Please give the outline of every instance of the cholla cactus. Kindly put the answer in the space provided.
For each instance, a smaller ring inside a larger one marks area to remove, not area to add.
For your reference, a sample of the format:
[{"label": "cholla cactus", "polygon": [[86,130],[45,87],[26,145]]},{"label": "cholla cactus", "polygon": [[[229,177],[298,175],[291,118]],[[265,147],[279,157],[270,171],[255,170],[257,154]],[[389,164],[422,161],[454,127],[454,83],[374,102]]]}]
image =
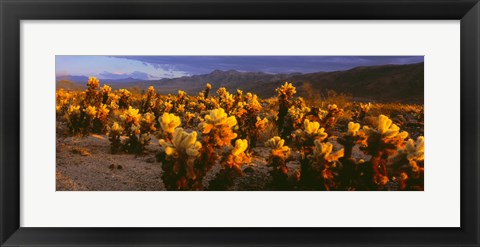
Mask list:
[{"label": "cholla cactus", "polygon": [[302,155],[302,161],[305,160],[308,155],[312,153],[314,146],[315,146],[314,141],[318,140],[321,141],[325,140],[328,136],[324,128],[321,128],[319,122],[310,122],[307,118],[304,122],[304,128],[298,130],[293,134],[294,138],[296,144],[300,150]]},{"label": "cholla cactus", "polygon": [[[336,140],[344,146],[344,152],[343,156],[338,160],[342,163],[342,168],[341,172],[338,177],[337,184],[337,189],[344,190],[360,189],[362,186],[360,181],[365,180],[366,174],[371,174],[367,172],[364,172],[366,163],[362,160],[357,161],[356,159],[352,158],[353,148],[355,145],[366,146],[366,136],[364,132],[360,130],[360,123],[349,122],[347,132]],[[371,178],[367,178],[368,180],[372,180]]]},{"label": "cholla cactus", "polygon": [[118,153],[120,150],[122,145],[121,144],[121,140],[120,138],[123,132],[123,128],[116,122],[114,122],[112,126],[108,126],[107,129],[108,134],[110,142],[111,142],[110,146],[112,155],[113,154]]},{"label": "cholla cactus", "polygon": [[419,136],[416,141],[409,139],[406,143],[405,148],[400,148],[396,155],[391,156],[389,160],[391,163],[392,173],[396,176],[396,180],[399,180],[401,190],[423,190],[424,186],[424,136]]},{"label": "cholla cactus", "polygon": [[363,131],[368,137],[366,141],[366,145],[363,149],[365,153],[372,155],[371,163],[373,172],[373,182],[377,185],[385,186],[390,181],[387,169],[388,157],[397,152],[397,149],[403,146],[405,138],[409,135],[406,131],[400,132],[400,128],[396,125],[387,117],[380,114],[377,125],[373,128],[366,126],[363,127]]},{"label": "cholla cactus", "polygon": [[57,115],[62,115],[67,111],[69,106],[73,103],[73,99],[72,95],[68,92],[66,92],[62,89],[61,89],[56,92],[56,111]]},{"label": "cholla cactus", "polygon": [[157,159],[162,162],[162,167],[164,171],[162,178],[165,185],[168,190],[182,190],[201,189],[201,179],[199,180],[195,166],[195,161],[200,155],[201,143],[197,141],[197,132],[186,133],[182,128],[176,128],[173,135],[173,139],[171,141],[162,139],[158,141],[161,147],[159,154],[157,155]]},{"label": "cholla cactus", "polygon": [[371,103],[370,102],[367,104],[360,103],[359,106],[359,110],[357,116],[357,118],[361,121],[363,121],[364,118],[368,112],[369,112],[371,107]]},{"label": "cholla cactus", "polygon": [[119,102],[120,96],[119,96],[114,93],[109,93],[108,95],[108,99],[106,103],[109,107],[111,110],[115,110],[119,109]]},{"label": "cholla cactus", "polygon": [[129,110],[124,111],[124,112],[120,117],[126,124],[127,125],[139,125],[141,117],[140,113],[139,115],[139,110],[131,107],[130,105],[128,109]]},{"label": "cholla cactus", "polygon": [[256,129],[257,129],[261,131],[265,129],[268,123],[269,122],[267,118],[263,118],[263,119],[259,117],[258,118],[257,116],[255,125]]},{"label": "cholla cactus", "polygon": [[333,148],[333,144],[329,143],[330,142],[324,143],[318,140],[315,140],[315,146],[312,157],[323,160],[327,162],[337,161],[340,157],[343,157],[344,151],[343,149],[337,152],[332,154]]},{"label": "cholla cactus", "polygon": [[[404,131],[400,133],[400,128],[395,124],[385,115],[380,115],[378,119],[378,123],[375,128],[371,128],[367,126],[363,126],[363,130],[368,137],[368,143],[369,149],[369,153],[374,153],[382,150],[377,149],[383,149],[385,147],[389,152],[393,147],[396,152],[396,148],[401,146],[406,138],[408,137],[408,132]],[[380,147],[377,146],[380,145]]]},{"label": "cholla cactus", "polygon": [[89,77],[87,84],[88,87],[85,93],[86,93],[84,104],[85,107],[92,106],[98,106],[101,102],[101,96],[98,90],[99,88],[99,80],[95,77]]},{"label": "cholla cactus", "polygon": [[283,131],[285,134],[285,138],[291,137],[290,136],[293,131],[301,128],[304,127],[304,122],[307,117],[310,117],[309,120],[313,121],[317,121],[318,119],[313,118],[312,115],[312,109],[308,107],[304,106],[300,104],[301,105],[292,105],[288,110],[283,126]]},{"label": "cholla cactus", "polygon": [[272,183],[273,189],[281,189],[281,190],[289,188],[288,177],[288,170],[286,162],[290,154],[290,149],[288,146],[284,146],[285,141],[279,137],[275,136],[267,141],[264,146],[271,148],[270,155],[268,159],[268,166],[274,168],[270,173],[273,179]]},{"label": "cholla cactus", "polygon": [[93,130],[94,128],[93,124],[96,118],[97,114],[97,110],[95,106],[88,106],[82,110],[85,112],[82,125],[84,134],[86,134]]},{"label": "cholla cactus", "polygon": [[[302,183],[303,182],[308,185],[321,190],[331,190],[336,188],[337,184],[337,179],[339,167],[339,158],[343,157],[344,150],[342,149],[332,154],[333,146],[330,142],[324,143],[319,140],[314,140],[315,147],[312,154],[308,158],[310,162],[308,168],[308,172],[310,176],[308,176],[308,181],[304,175]],[[302,169],[302,175],[306,172]]]},{"label": "cholla cactus", "polygon": [[81,132],[84,127],[84,125],[85,113],[79,109],[81,108],[81,107],[77,105],[70,105],[64,117],[67,120],[68,126],[74,135],[80,132]]},{"label": "cholla cactus", "polygon": [[419,136],[415,142],[413,139],[409,139],[406,144],[406,148],[405,150],[407,155],[407,159],[409,160],[411,166],[414,171],[418,171],[420,169],[416,163],[416,161],[423,161],[424,159],[424,138],[423,136]]},{"label": "cholla cactus", "polygon": [[93,119],[94,117],[95,119],[97,111],[95,106],[88,106],[85,110],[85,111],[87,115],[88,116]]},{"label": "cholla cactus", "polygon": [[142,132],[147,133],[153,132],[156,131],[155,122],[155,115],[152,113],[148,112],[144,114],[141,120],[141,126]]},{"label": "cholla cactus", "polygon": [[323,124],[324,127],[328,129],[333,127],[336,123],[339,117],[343,115],[343,109],[337,108],[339,107],[335,104],[331,104],[327,106],[328,112],[323,118],[322,120]]},{"label": "cholla cactus", "polygon": [[217,174],[213,180],[209,184],[209,190],[226,190],[229,186],[233,185],[233,179],[238,176],[242,176],[243,174],[240,166],[245,163],[250,162],[250,158],[245,153],[248,147],[248,141],[244,139],[237,139],[235,142],[235,147],[229,148],[224,152],[220,161],[220,164],[222,168]]},{"label": "cholla cactus", "polygon": [[201,97],[204,96],[202,97],[206,99],[209,95],[210,89],[211,91],[212,85],[210,83],[206,83],[205,91],[204,91],[202,96],[201,94]]},{"label": "cholla cactus", "polygon": [[105,84],[100,90],[101,91],[102,99],[102,104],[107,104],[109,97],[110,93],[111,95],[112,88],[109,86]]},{"label": "cholla cactus", "polygon": [[234,96],[228,92],[224,87],[221,88],[217,90],[217,94],[219,94],[220,100],[220,107],[222,107],[226,112],[230,113],[236,101]]},{"label": "cholla cactus", "polygon": [[291,100],[296,92],[296,88],[290,83],[286,82],[285,83],[282,87],[276,89],[277,94],[278,96],[279,104],[279,108],[277,118],[277,125],[278,131],[283,139],[288,138],[286,137],[290,135],[290,129],[286,128],[285,123],[285,118],[288,112],[288,110],[292,105],[292,104]]},{"label": "cholla cactus", "polygon": [[362,146],[366,146],[365,142],[367,137],[366,136],[364,132],[360,130],[360,126],[361,127],[359,123],[349,122],[348,125],[347,133],[338,139],[338,142],[344,146],[345,150],[345,157],[347,158],[351,158],[352,152],[354,145],[358,144]]},{"label": "cholla cactus", "polygon": [[92,90],[97,90],[99,86],[99,80],[95,77],[89,77],[87,84],[88,88]]},{"label": "cholla cactus", "polygon": [[125,89],[120,89],[118,92],[119,96],[119,99],[118,104],[120,109],[126,109],[130,107],[131,99],[132,95],[131,92]]},{"label": "cholla cactus", "polygon": [[265,144],[266,147],[271,148],[271,155],[274,156],[278,157],[284,160],[286,160],[290,154],[290,149],[288,146],[284,146],[285,142],[286,141],[277,136],[275,136],[267,141]]},{"label": "cholla cactus", "polygon": [[[199,127],[202,132],[201,148],[198,149],[199,155],[194,163],[194,171],[195,176],[186,176],[179,181],[176,175],[177,173],[166,172],[164,176],[164,181],[167,187],[171,189],[200,190],[204,188],[202,181],[206,175],[212,168],[218,160],[220,152],[222,155],[220,161],[222,165],[222,170],[219,174],[209,186],[209,189],[221,189],[230,184],[233,173],[242,174],[238,172],[240,161],[246,162],[245,157],[244,150],[247,146],[246,140],[237,140],[234,148],[231,145],[232,140],[236,138],[237,134],[233,132],[232,128],[238,124],[235,117],[227,115],[222,108],[211,110],[205,117],[204,122],[200,123]],[[174,126],[178,126],[180,123],[176,121],[174,117],[170,117],[170,115],[164,115],[167,120],[164,125],[166,130]],[[166,171],[170,170],[169,162],[179,162],[177,156],[176,160],[166,161],[161,151],[157,157],[158,161],[167,162],[165,166]],[[174,181],[176,185],[180,184],[179,187],[173,187],[166,184],[171,183]],[[180,128],[175,128],[174,138]],[[217,183],[222,180],[225,183]]]},{"label": "cholla cactus", "polygon": [[93,120],[93,131],[99,133],[104,133],[107,127],[108,121],[108,116],[110,111],[107,106],[108,105],[103,104],[99,104],[101,105],[96,109],[96,115]]},{"label": "cholla cactus", "polygon": [[277,95],[281,98],[288,99],[286,100],[293,98],[293,96],[296,92],[296,89],[291,83],[285,82],[285,84],[279,88],[276,89]]},{"label": "cholla cactus", "polygon": [[169,113],[165,113],[160,117],[159,118],[160,126],[163,132],[161,136],[166,139],[171,140],[173,136],[173,134],[176,128],[181,125],[181,121],[179,117]]},{"label": "cholla cactus", "polygon": [[179,114],[183,113],[185,110],[185,105],[183,104],[179,104],[178,106],[177,104],[176,112]]},{"label": "cholla cactus", "polygon": [[130,106],[128,110],[125,110],[123,114],[119,116],[124,122],[125,129],[125,133],[128,137],[124,144],[124,149],[126,152],[140,154],[145,150],[145,146],[148,145],[150,136],[149,132],[144,132],[145,130],[142,131],[141,120],[142,122],[142,115],[139,114],[139,109],[135,109]]},{"label": "cholla cactus", "polygon": [[[172,142],[169,142],[163,139],[159,140],[159,142],[162,148],[161,151],[165,152],[166,156],[172,156],[177,158],[184,154],[186,155],[188,160],[194,159],[199,156],[199,150],[202,146],[200,142],[197,141],[197,132],[193,132],[189,133],[185,132],[182,128],[176,128],[174,133]],[[194,174],[189,175],[192,179],[194,176]]]},{"label": "cholla cactus", "polygon": [[171,112],[173,108],[173,104],[169,101],[168,101],[164,103],[164,107],[163,111],[167,113]]},{"label": "cholla cactus", "polygon": [[208,115],[205,116],[205,122],[200,123],[199,127],[203,134],[206,138],[206,142],[210,144],[214,147],[219,147],[226,146],[230,145],[231,141],[237,137],[237,134],[233,132],[232,128],[237,125],[237,121],[234,116],[230,116],[230,117],[226,114],[224,109],[221,108],[210,111]]},{"label": "cholla cactus", "polygon": [[155,96],[156,98],[155,90],[153,86],[151,86],[147,89],[147,93],[145,95],[143,100],[141,109],[143,113],[149,112],[153,112],[156,107],[156,103]]},{"label": "cholla cactus", "polygon": [[184,123],[185,128],[187,128],[191,126],[196,116],[194,113],[189,112],[185,112],[184,116],[185,124]]},{"label": "cholla cactus", "polygon": [[259,116],[260,111],[262,110],[262,106],[258,100],[257,95],[248,93],[244,100],[241,96],[241,90],[237,94],[236,102],[237,100],[236,107],[231,111],[236,117],[238,122],[238,126],[240,126],[239,131],[240,138],[244,138],[248,140],[249,144],[249,148],[256,147],[256,143],[261,131],[266,128],[267,119],[262,120]]},{"label": "cholla cactus", "polygon": [[178,90],[178,93],[176,99],[176,104],[177,106],[181,104],[184,104],[186,96],[187,95],[185,91],[181,90]]},{"label": "cholla cactus", "polygon": [[298,130],[296,131],[296,135],[303,140],[308,138],[322,141],[327,138],[328,134],[326,133],[324,128],[320,128],[320,124],[317,122],[310,122],[307,118],[304,122],[304,129],[302,130]]}]

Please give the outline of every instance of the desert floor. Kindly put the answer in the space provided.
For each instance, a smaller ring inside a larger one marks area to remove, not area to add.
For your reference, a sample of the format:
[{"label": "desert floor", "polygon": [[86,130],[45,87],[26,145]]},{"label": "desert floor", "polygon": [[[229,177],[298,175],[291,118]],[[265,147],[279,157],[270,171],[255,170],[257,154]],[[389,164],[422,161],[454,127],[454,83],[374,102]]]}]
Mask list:
[{"label": "desert floor", "polygon": [[[122,154],[110,154],[110,143],[107,136],[94,135],[83,137],[58,137],[56,153],[56,191],[160,191],[165,189],[161,179],[162,170],[161,163],[156,161],[155,155],[159,148],[158,142],[152,135],[152,141],[147,147],[147,151],[145,155]],[[235,179],[234,184],[229,190],[245,190],[249,191],[262,190],[269,190],[268,185],[271,180],[266,161],[269,154],[269,149],[264,147],[258,147],[253,150],[252,163],[242,166],[243,176]],[[221,167],[218,163],[203,180],[205,187]],[[300,167],[299,161],[293,160],[287,163],[290,174]],[[357,158],[369,158],[356,148],[354,153]],[[292,152],[293,159],[299,158],[298,152]]]}]

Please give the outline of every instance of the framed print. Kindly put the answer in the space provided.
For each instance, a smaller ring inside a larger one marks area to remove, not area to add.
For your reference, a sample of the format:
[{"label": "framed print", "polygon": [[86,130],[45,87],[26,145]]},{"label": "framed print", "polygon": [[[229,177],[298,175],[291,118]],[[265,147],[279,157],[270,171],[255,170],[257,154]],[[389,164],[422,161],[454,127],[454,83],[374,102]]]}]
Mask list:
[{"label": "framed print", "polygon": [[2,1],[0,6],[2,14],[1,39],[1,211],[1,246],[59,245],[64,246],[145,245],[259,245],[378,246],[389,245],[422,246],[478,246],[478,161],[479,5],[477,1],[301,1],[112,1]]}]

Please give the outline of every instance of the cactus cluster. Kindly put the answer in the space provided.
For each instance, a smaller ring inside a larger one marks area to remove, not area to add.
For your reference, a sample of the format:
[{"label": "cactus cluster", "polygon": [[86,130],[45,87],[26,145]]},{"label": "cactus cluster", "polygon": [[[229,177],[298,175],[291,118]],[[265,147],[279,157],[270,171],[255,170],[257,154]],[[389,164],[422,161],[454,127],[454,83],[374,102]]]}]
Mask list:
[{"label": "cactus cluster", "polygon": [[[386,106],[379,103],[335,103],[331,101],[312,102],[296,96],[296,89],[292,83],[286,82],[276,89],[276,96],[268,99],[262,99],[253,93],[240,90],[230,92],[222,86],[212,93],[213,85],[207,82],[204,90],[192,95],[181,89],[172,94],[162,94],[152,86],[140,93],[123,89],[114,90],[109,85],[101,85],[97,78],[90,77],[84,91],[56,90],[56,112],[58,121],[64,123],[72,135],[100,134],[109,138],[111,154],[126,153],[146,156],[155,154],[162,167],[161,179],[168,190],[227,190],[233,187],[237,178],[245,175],[243,170],[251,165],[250,170],[256,171],[254,159],[262,159],[268,170],[268,189],[277,190],[424,190],[424,140],[421,131],[411,132],[412,128],[405,119],[388,113],[400,107],[411,114],[415,121],[423,121],[423,107],[390,105]],[[382,107],[390,109],[383,114]],[[268,149],[268,157],[264,155]]]}]

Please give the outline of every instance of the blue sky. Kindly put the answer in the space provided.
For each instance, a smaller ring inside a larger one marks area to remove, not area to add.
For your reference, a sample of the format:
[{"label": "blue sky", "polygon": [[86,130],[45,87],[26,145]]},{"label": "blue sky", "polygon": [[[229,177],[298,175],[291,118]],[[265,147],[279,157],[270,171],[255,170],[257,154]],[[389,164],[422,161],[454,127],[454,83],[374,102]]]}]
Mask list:
[{"label": "blue sky", "polygon": [[222,70],[233,70],[249,72],[261,72],[277,74],[298,72],[303,73],[312,73],[312,72],[345,70],[360,66],[368,66],[390,64],[406,64],[424,62],[424,56],[82,56],[56,55],[56,76],[73,75],[95,76],[101,79],[117,79],[130,77],[138,79],[151,80],[203,74],[207,74],[217,69]]}]

